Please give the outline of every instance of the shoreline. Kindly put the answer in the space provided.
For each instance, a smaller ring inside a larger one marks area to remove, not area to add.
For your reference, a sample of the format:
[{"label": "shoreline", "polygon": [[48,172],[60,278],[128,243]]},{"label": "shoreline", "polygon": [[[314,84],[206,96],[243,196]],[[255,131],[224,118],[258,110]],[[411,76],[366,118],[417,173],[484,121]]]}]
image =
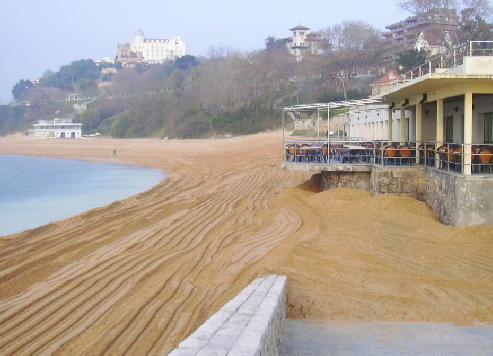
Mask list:
[{"label": "shoreline", "polygon": [[364,191],[340,190],[316,193],[306,187],[310,174],[281,170],[281,133],[272,132],[255,135],[222,139],[160,141],[152,139],[118,140],[103,138],[78,141],[38,141],[18,135],[0,139],[0,153],[36,154],[39,147],[43,156],[88,160],[111,164],[112,149],[117,149],[118,163],[127,163],[165,170],[170,176],[149,191],[44,227],[0,240],[0,327],[8,331],[0,341],[0,353],[25,352],[56,352],[64,354],[141,353],[166,354],[255,278],[268,274],[288,275],[288,316],[293,319],[322,320],[407,321],[493,324],[493,286],[490,272],[493,268],[493,227],[453,228],[440,224],[427,205],[414,199],[394,196],[372,196]]},{"label": "shoreline", "polygon": [[145,193],[151,190],[160,184],[170,176],[164,170],[140,165],[134,165],[129,163],[115,162],[97,161],[86,159],[50,157],[38,155],[36,156],[28,154],[23,155],[21,154],[8,154],[0,153],[0,157],[20,157],[44,160],[67,161],[77,162],[82,164],[115,167],[131,170],[141,170],[143,175],[151,172],[154,174],[159,174],[159,180],[144,190],[135,193],[122,198],[116,198],[109,202],[102,202],[95,206],[83,210],[77,209],[78,211],[73,214],[63,217],[48,221],[45,223],[22,230],[4,235],[0,233],[0,239],[6,239],[15,237],[15,235],[31,231],[49,225],[63,222],[64,221],[95,209],[103,208],[117,202],[123,201]]}]

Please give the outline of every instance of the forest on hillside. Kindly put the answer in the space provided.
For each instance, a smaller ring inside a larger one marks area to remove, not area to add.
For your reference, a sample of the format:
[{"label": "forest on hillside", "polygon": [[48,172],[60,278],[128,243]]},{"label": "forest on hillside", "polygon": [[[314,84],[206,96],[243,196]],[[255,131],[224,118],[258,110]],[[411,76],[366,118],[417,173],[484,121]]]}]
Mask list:
[{"label": "forest on hillside", "polygon": [[[227,48],[212,48],[208,57],[198,58],[189,55],[163,65],[141,65],[131,69],[118,68],[117,74],[104,72],[105,65],[99,66],[91,60],[79,60],[61,67],[57,72],[47,71],[35,86],[30,80],[20,80],[12,90],[17,104],[0,106],[0,134],[27,129],[35,120],[73,114],[76,120],[83,123],[85,134],[98,132],[116,137],[163,137],[194,138],[228,134],[248,134],[278,127],[280,123],[280,110],[283,106],[305,102],[318,102],[366,97],[370,91],[369,84],[392,68],[402,71],[421,64],[428,58],[426,53],[411,51],[403,52],[396,63],[383,65],[384,43],[380,32],[370,25],[360,21],[346,21],[321,31],[323,55],[307,55],[299,62],[287,52],[284,40],[271,36],[267,38],[263,49],[246,53]],[[493,25],[488,21],[490,9],[486,0],[466,0],[461,15],[461,41],[492,39]],[[66,94],[75,92],[95,98],[84,112],[74,115],[71,105],[64,100]],[[455,6],[453,0],[410,0],[401,3],[411,12],[429,11],[423,4],[438,6]],[[103,89],[97,87],[100,82],[112,83]]]}]

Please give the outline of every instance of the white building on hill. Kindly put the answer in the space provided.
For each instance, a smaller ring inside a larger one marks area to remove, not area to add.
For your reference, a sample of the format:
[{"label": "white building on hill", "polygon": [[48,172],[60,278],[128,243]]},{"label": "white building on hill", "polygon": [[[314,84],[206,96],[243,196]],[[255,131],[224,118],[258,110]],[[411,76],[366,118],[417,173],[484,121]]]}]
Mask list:
[{"label": "white building on hill", "polygon": [[82,137],[82,123],[73,123],[71,119],[56,118],[52,120],[39,120],[38,123],[33,125],[34,130],[33,131],[35,137],[56,138],[79,139]]},{"label": "white building on hill", "polygon": [[184,42],[180,37],[176,36],[169,39],[153,39],[145,38],[144,34],[141,30],[137,30],[130,45],[131,50],[136,53],[141,53],[144,63],[155,64],[161,64],[165,62],[177,59],[186,55],[186,46]]},{"label": "white building on hill", "polygon": [[293,37],[286,39],[286,45],[288,50],[292,55],[296,57],[297,61],[301,61],[304,55],[308,54],[315,55],[320,55],[322,52],[321,45],[322,39],[320,34],[316,32],[309,32],[310,28],[300,25],[290,29]]}]

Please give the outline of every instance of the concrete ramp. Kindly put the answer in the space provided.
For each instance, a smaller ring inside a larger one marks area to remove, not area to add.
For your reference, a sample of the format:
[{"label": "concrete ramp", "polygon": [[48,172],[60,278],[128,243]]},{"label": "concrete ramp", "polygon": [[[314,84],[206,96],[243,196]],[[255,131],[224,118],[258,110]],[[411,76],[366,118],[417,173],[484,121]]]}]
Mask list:
[{"label": "concrete ramp", "polygon": [[493,325],[459,326],[443,323],[368,322],[347,322],[343,321],[311,322],[292,320],[286,320],[282,347],[279,354],[284,355],[384,355],[493,355]]}]

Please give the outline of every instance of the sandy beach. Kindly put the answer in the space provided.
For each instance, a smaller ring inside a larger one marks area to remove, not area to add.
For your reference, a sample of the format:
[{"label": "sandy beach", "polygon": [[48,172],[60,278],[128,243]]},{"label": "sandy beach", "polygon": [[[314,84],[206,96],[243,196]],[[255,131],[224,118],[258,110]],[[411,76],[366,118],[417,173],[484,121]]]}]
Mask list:
[{"label": "sandy beach", "polygon": [[413,321],[453,322],[459,324],[493,323],[493,227],[455,228],[442,225],[427,205],[414,199],[391,196],[374,197],[363,191],[340,190],[318,193],[308,185],[310,175],[281,170],[281,133],[264,133],[257,135],[224,139],[162,141],[153,139],[119,140],[102,138],[71,141],[43,140],[18,135],[0,138],[0,154],[16,154],[126,163],[162,169],[169,173],[169,178],[148,192],[44,227],[0,239],[0,354],[162,354],[168,352],[256,277],[269,273],[286,274],[289,279],[288,295],[289,317],[316,320]]}]

